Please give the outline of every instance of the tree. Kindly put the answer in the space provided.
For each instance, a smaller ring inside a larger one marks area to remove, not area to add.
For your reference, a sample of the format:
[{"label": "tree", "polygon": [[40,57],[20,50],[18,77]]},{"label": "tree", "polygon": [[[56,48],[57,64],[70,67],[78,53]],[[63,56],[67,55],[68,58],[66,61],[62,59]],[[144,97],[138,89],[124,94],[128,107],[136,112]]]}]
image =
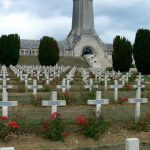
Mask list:
[{"label": "tree", "polygon": [[138,71],[144,74],[149,74],[150,72],[150,30],[146,29],[139,29],[136,34],[135,42],[133,48],[133,54],[135,62],[135,64],[137,68]]},{"label": "tree", "polygon": [[115,71],[128,72],[132,64],[132,46],[130,41],[129,41],[124,37],[121,38],[120,36],[116,36],[113,42],[113,50],[114,48],[112,55],[113,64],[113,68]]},{"label": "tree", "polygon": [[9,64],[16,65],[18,62],[19,58],[20,54],[19,56],[20,44],[20,37],[16,34],[9,34],[11,35],[6,36],[8,35],[2,35],[0,39],[0,62],[3,66],[3,64],[7,66],[11,65]]},{"label": "tree", "polygon": [[39,51],[38,59],[39,59],[41,65],[49,66],[49,65],[53,66],[56,65],[56,64],[59,60],[59,50],[58,45],[55,39],[51,37],[46,36],[42,36],[44,37],[40,40]]}]

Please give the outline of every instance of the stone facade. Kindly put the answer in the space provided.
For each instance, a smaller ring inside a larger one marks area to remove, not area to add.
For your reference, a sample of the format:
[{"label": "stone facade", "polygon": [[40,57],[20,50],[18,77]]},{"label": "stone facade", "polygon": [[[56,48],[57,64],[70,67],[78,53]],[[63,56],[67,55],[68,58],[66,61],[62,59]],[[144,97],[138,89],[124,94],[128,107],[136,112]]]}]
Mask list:
[{"label": "stone facade", "polygon": [[21,44],[20,55],[23,56],[37,56],[39,51],[38,48],[39,50],[39,45],[40,41],[38,40],[29,40],[21,39]]},{"label": "stone facade", "polygon": [[94,25],[93,3],[93,0],[73,0],[73,9],[72,24],[72,28],[64,43],[64,51],[66,56],[82,56],[84,55],[83,51],[88,48],[89,49],[90,49],[95,56],[97,60],[99,60],[100,65],[104,67],[110,66],[110,63],[105,57],[104,45],[101,40],[98,36],[95,30]]},{"label": "stone facade", "polygon": [[[93,0],[73,0],[73,7],[72,24],[72,28],[66,39],[63,41],[58,41],[58,45],[60,50],[60,56],[72,56],[76,57],[80,56],[84,56],[84,54],[89,54],[87,53],[93,54],[96,58],[94,59],[98,60],[97,63],[104,68],[110,66],[110,62],[107,58],[112,52],[112,45],[110,44],[104,44],[98,36],[95,30],[94,25],[93,3]],[[21,40],[21,49],[20,54],[23,55],[38,55],[39,40]]]}]

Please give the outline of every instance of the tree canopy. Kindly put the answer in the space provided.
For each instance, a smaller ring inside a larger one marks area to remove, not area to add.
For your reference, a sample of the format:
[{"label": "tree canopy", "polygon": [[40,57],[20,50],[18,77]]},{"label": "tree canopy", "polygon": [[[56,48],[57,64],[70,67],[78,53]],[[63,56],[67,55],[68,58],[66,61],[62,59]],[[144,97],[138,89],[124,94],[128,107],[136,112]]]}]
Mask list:
[{"label": "tree canopy", "polygon": [[58,45],[55,39],[51,37],[46,36],[42,36],[44,37],[40,40],[39,50],[39,54],[38,57],[41,65],[49,66],[49,65],[53,66],[56,65],[56,64],[59,60],[59,50]]},{"label": "tree canopy", "polygon": [[129,41],[124,37],[116,36],[113,42],[113,49],[114,49],[112,54],[113,68],[115,71],[128,72],[132,64],[132,46],[130,41]]},{"label": "tree canopy", "polygon": [[150,30],[146,29],[139,29],[136,34],[135,42],[133,48],[133,54],[135,62],[135,64],[137,68],[138,71],[144,74],[149,74],[150,72]]},{"label": "tree canopy", "polygon": [[2,35],[0,38],[0,62],[3,66],[4,63],[4,65],[9,66],[10,64],[15,65],[17,64],[20,56],[19,54],[20,48],[20,37],[16,34],[12,34],[8,35]]}]

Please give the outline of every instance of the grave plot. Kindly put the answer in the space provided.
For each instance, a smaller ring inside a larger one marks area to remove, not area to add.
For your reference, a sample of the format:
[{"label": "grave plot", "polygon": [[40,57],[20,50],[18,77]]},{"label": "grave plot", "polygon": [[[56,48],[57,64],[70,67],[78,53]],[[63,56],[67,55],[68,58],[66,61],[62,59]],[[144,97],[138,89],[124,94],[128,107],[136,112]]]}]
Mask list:
[{"label": "grave plot", "polygon": [[[142,120],[149,117],[149,111],[150,105],[149,100],[150,98],[149,85],[145,83],[147,80],[141,81],[144,77],[139,77],[138,74],[129,74],[124,73],[124,74],[112,72],[98,71],[82,68],[57,66],[53,67],[29,66],[11,66],[7,71],[8,76],[7,77],[11,80],[7,80],[5,85],[5,89],[8,93],[8,97],[7,100],[13,103],[14,102],[10,100],[18,101],[18,106],[16,105],[13,107],[9,107],[8,114],[9,119],[13,119],[15,117],[22,118],[23,124],[24,132],[38,132],[39,128],[34,128],[40,124],[42,120],[46,120],[50,118],[50,114],[51,114],[57,111],[61,114],[65,122],[70,123],[75,127],[74,122],[75,116],[79,115],[83,115],[86,117],[93,112],[97,117],[102,114],[104,119],[110,124],[110,134],[113,134],[112,130],[117,131],[124,129],[133,128]],[[136,92],[137,88],[141,93],[140,97],[136,96]],[[3,111],[3,107],[7,107],[1,102],[1,114]],[[44,86],[47,85],[50,91],[45,91]],[[6,85],[11,85],[13,89],[6,88]],[[26,88],[30,85],[32,89],[30,91]],[[20,86],[24,87],[24,90],[20,91]],[[1,101],[3,101],[2,92],[0,96]],[[43,87],[39,90],[37,89],[39,85]],[[140,88],[140,85],[145,85],[145,88]],[[113,85],[112,87],[117,89],[115,90],[110,88],[111,85]],[[33,81],[37,82],[33,86]],[[1,81],[1,87],[3,84],[2,79]],[[87,84],[88,89],[84,88]],[[134,89],[134,85],[139,85],[137,86]],[[0,77],[4,80],[3,76]],[[52,93],[56,90],[55,94]],[[1,92],[4,90],[1,88]],[[64,107],[58,107],[62,105]],[[137,106],[135,109],[135,104]],[[96,85],[96,88],[93,87]],[[10,104],[10,106],[14,104]]]}]

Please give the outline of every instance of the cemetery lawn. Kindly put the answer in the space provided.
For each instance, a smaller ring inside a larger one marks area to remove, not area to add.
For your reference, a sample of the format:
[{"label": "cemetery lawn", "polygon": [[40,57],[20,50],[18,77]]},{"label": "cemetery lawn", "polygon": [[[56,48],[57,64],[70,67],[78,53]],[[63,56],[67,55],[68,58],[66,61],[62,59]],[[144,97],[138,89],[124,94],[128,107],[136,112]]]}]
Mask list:
[{"label": "cemetery lawn", "polygon": [[[88,68],[89,66],[87,62],[85,61],[83,57],[70,57],[66,56],[68,57],[62,56],[64,57],[60,57],[60,59],[58,63],[60,65],[69,66],[73,66],[75,65],[77,67],[81,67]],[[32,65],[39,65],[39,61],[37,56],[20,56],[19,63],[19,64]]]},{"label": "cemetery lawn", "polygon": [[[137,126],[133,126],[135,121],[134,115],[135,113],[135,104],[130,104],[125,100],[131,98],[135,98],[136,91],[133,87],[136,83],[136,76],[133,74],[129,81],[129,85],[125,86],[121,89],[119,89],[118,96],[118,102],[114,102],[114,89],[110,89],[110,85],[114,85],[114,79],[110,77],[111,81],[109,81],[107,91],[105,91],[104,85],[104,81],[98,82],[92,72],[89,73],[90,77],[94,80],[94,85],[98,85],[98,89],[92,89],[92,92],[89,92],[89,89],[85,89],[84,86],[87,83],[84,83],[82,76],[85,77],[81,72],[82,71],[86,72],[86,70],[80,69],[78,68],[71,82],[71,90],[62,93],[60,89],[57,89],[57,85],[62,85],[62,80],[67,75],[69,70],[64,72],[48,85],[45,85],[45,76],[43,75],[38,82],[38,85],[43,85],[43,89],[38,90],[37,95],[33,95],[33,91],[26,88],[24,82],[17,78],[12,70],[8,69],[9,73],[10,80],[7,81],[7,85],[13,85],[13,89],[8,89],[8,101],[18,101],[18,107],[9,107],[9,117],[8,117],[11,121],[15,119],[20,123],[20,132],[11,139],[6,142],[0,142],[0,147],[5,147],[11,146],[15,147],[15,150],[61,150],[59,149],[68,150],[123,150],[126,137],[127,138],[134,137],[139,138],[142,145],[141,150],[150,150],[150,128],[145,133],[144,130],[137,131]],[[57,91],[57,100],[66,100],[66,106],[58,107],[58,111],[62,116],[63,121],[69,126],[69,136],[65,138],[65,142],[55,142],[49,139],[44,139],[39,133],[40,131],[41,121],[49,119],[51,113],[52,107],[42,107],[42,100],[52,100],[51,95],[52,91]],[[102,115],[105,120],[108,124],[108,129],[104,135],[97,140],[85,137],[80,131],[75,121],[75,117],[79,115],[85,115],[87,118],[89,114],[93,112],[95,115],[95,106],[87,105],[87,100],[95,100],[97,90],[102,92],[102,98],[109,99],[109,105],[102,105]],[[147,116],[150,121],[150,85],[146,82],[146,88],[142,90],[142,97],[148,98],[148,103],[144,104],[141,104],[141,119],[145,119]],[[144,79],[148,82],[150,79],[149,75]],[[33,81],[28,80],[28,85],[32,85]],[[32,76],[34,80],[38,75],[37,70],[35,76]],[[2,93],[0,93],[0,100],[2,100]],[[75,66],[77,62],[74,61]],[[122,98],[123,102],[119,100]],[[28,76],[31,77],[31,74]]]}]

